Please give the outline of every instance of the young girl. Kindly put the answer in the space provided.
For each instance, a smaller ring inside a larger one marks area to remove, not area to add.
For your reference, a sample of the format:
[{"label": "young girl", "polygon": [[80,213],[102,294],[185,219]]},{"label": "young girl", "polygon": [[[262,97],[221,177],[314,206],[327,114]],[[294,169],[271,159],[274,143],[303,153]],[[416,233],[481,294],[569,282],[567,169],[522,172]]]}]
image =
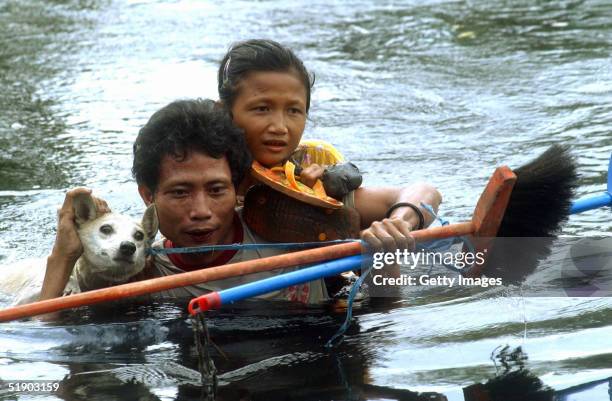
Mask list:
[{"label": "young girl", "polygon": [[[231,115],[235,124],[244,130],[247,143],[254,160],[267,167],[278,166],[291,159],[302,167],[301,181],[310,186],[323,175],[324,167],[342,162],[344,157],[332,146],[322,141],[301,141],[310,107],[311,91],[314,81],[301,60],[289,49],[272,40],[248,40],[233,45],[222,59],[218,72],[218,88],[220,100]],[[436,210],[442,198],[436,189],[426,184],[418,184],[408,187],[367,188],[361,187],[354,191],[348,199],[358,211],[361,217],[362,237],[376,249],[410,248],[414,244],[408,232],[414,229],[419,229],[429,224],[433,218],[421,206],[421,202],[430,205]]]},{"label": "young girl", "polygon": [[247,142],[255,160],[267,167],[271,167],[282,164],[290,158],[305,168],[316,165],[323,167],[344,161],[342,155],[331,145],[322,141],[305,141],[300,143],[310,106],[311,88],[315,79],[309,74],[301,60],[289,49],[269,40],[250,40],[234,45],[223,58],[218,73],[218,87],[220,99],[232,115],[235,124],[244,129]]}]

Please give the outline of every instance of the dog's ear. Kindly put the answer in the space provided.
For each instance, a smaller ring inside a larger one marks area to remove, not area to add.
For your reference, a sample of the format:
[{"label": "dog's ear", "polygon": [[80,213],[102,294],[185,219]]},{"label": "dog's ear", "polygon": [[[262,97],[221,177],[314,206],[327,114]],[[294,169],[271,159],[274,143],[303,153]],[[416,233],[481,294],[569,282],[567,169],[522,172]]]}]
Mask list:
[{"label": "dog's ear", "polygon": [[73,202],[73,207],[75,215],[75,221],[78,227],[79,226],[88,221],[92,220],[96,218],[98,214],[98,212],[92,197],[90,194],[79,194],[74,197]]},{"label": "dog's ear", "polygon": [[150,240],[154,239],[156,234],[158,230],[159,224],[156,210],[154,202],[147,207],[147,208],[143,216],[141,223],[146,236]]}]

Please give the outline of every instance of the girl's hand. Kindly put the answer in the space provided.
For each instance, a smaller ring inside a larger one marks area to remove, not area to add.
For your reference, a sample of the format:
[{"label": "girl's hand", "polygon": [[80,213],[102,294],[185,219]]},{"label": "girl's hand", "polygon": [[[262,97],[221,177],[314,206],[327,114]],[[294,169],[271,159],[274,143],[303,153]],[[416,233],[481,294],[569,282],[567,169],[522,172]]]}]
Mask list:
[{"label": "girl's hand", "polygon": [[302,169],[300,173],[300,181],[304,184],[312,188],[315,184],[317,179],[322,179],[324,171],[323,167],[317,164],[312,164],[307,167]]},{"label": "girl's hand", "polygon": [[393,217],[373,222],[370,227],[361,232],[361,239],[367,242],[374,252],[392,252],[398,249],[406,249],[410,251],[415,250],[415,239],[409,234],[413,226],[407,221],[398,217]]}]

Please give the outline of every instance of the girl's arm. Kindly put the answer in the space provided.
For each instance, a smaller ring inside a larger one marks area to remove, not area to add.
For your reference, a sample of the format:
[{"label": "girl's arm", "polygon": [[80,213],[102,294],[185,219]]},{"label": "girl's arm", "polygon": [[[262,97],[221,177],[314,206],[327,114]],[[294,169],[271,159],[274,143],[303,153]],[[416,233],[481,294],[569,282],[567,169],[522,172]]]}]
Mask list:
[{"label": "girl's arm", "polygon": [[386,215],[391,207],[399,203],[409,203],[419,209],[424,219],[424,227],[428,226],[435,218],[426,210],[422,207],[421,203],[430,205],[436,212],[442,200],[441,195],[436,188],[426,183],[419,183],[402,188],[394,187],[368,188],[362,186],[355,191],[355,206],[361,217],[362,237],[367,242],[375,249],[383,249],[390,251],[400,248],[412,248],[414,244],[408,233],[419,228],[420,220],[419,213],[409,206],[395,207],[387,219]]}]

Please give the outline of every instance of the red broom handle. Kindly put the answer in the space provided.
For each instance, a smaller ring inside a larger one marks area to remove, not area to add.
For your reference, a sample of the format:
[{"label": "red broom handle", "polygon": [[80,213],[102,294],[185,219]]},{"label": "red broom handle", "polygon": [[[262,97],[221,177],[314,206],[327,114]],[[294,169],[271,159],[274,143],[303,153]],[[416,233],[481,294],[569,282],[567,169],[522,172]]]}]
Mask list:
[{"label": "red broom handle", "polygon": [[[281,268],[314,263],[332,259],[336,259],[360,253],[362,249],[360,242],[352,242],[290,253],[203,269],[196,271],[155,278],[51,299],[11,307],[0,311],[0,322],[13,320],[89,305],[157,292],[212,281],[259,272],[268,271]],[[474,230],[474,224],[470,222],[453,224],[416,231],[411,233],[415,240],[420,241],[472,234]]]},{"label": "red broom handle", "polygon": [[[307,250],[260,259],[225,265],[184,273],[125,284],[116,286],[12,307],[0,311],[0,322],[7,321],[49,313],[56,311],[152,293],[232,277],[281,268],[314,263],[354,255],[361,252],[361,243],[354,242]],[[516,177],[508,167],[502,166],[495,171],[484,190],[477,204],[471,222],[458,223],[411,232],[411,236],[417,241],[425,241],[456,236],[473,235],[477,247],[490,246],[489,237],[495,236],[502,220]],[[474,271],[473,275],[479,275],[481,271]]]}]

